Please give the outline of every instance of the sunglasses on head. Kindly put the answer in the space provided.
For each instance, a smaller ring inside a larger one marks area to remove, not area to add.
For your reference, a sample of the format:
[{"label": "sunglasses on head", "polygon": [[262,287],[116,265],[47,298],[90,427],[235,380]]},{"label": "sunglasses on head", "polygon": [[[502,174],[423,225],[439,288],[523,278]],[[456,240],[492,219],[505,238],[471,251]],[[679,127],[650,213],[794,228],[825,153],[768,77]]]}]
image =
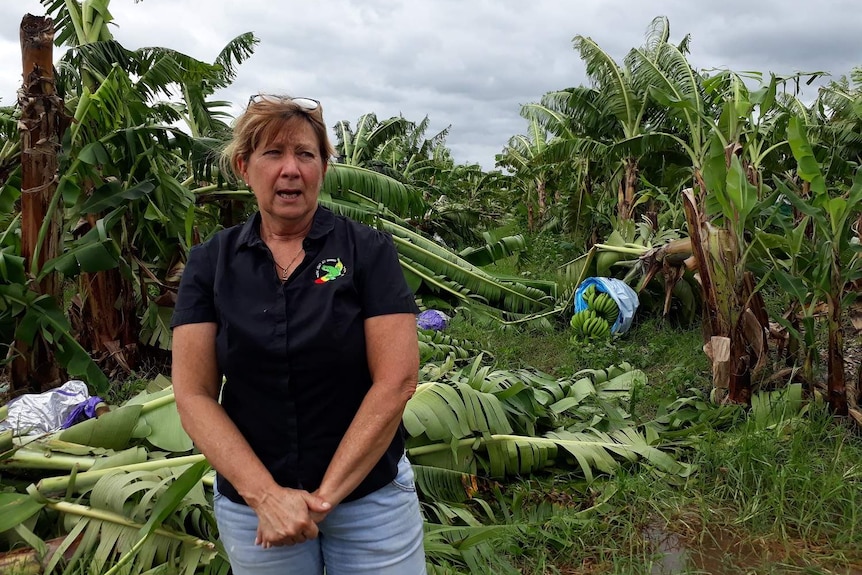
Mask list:
[{"label": "sunglasses on head", "polygon": [[250,105],[266,101],[267,102],[276,103],[291,102],[298,106],[302,110],[310,112],[320,108],[320,102],[315,99],[303,97],[293,97],[265,94],[257,94],[251,96],[248,103],[249,107]]}]

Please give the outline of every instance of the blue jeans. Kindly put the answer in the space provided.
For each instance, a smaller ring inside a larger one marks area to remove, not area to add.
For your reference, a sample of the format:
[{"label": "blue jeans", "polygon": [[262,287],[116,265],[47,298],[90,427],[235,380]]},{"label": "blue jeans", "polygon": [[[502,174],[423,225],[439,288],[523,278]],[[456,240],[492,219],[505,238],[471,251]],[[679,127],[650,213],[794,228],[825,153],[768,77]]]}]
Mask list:
[{"label": "blue jeans", "polygon": [[397,477],[391,483],[364,497],[337,505],[319,525],[318,538],[296,545],[264,548],[254,545],[258,518],[250,507],[233,502],[215,491],[214,508],[221,539],[228,553],[234,575],[323,575],[324,571],[328,575],[422,575],[426,574],[423,544],[423,528],[412,468],[405,455],[399,462]]}]

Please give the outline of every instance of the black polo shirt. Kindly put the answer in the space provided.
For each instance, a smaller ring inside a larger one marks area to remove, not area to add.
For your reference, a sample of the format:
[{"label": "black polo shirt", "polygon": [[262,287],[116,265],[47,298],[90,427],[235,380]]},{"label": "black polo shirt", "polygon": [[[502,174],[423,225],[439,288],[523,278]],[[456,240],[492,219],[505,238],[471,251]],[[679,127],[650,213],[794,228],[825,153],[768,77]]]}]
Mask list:
[{"label": "black polo shirt", "polygon": [[[224,408],[279,485],[313,491],[319,487],[328,464],[372,383],[367,363],[363,320],[376,315],[418,312],[413,296],[405,281],[391,236],[318,207],[309,233],[303,243],[305,257],[288,281],[283,284],[277,275],[272,254],[261,238],[259,212],[243,225],[223,230],[201,245],[192,248],[182,278],[171,326],[207,322],[217,322],[216,350],[219,371],[225,378],[221,401]],[[346,500],[360,498],[393,480],[404,445],[400,430],[379,462]],[[219,475],[218,490],[234,502],[245,503],[231,484]]]}]

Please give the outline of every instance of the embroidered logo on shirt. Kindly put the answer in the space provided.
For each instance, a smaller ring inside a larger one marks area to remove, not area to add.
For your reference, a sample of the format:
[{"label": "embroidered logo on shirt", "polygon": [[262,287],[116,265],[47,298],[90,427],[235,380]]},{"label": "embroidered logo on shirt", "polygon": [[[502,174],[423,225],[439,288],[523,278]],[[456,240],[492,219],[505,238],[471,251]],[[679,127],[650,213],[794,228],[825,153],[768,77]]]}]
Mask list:
[{"label": "embroidered logo on shirt", "polygon": [[340,259],[327,259],[322,261],[317,265],[316,272],[316,279],[314,283],[321,284],[334,280],[346,274],[347,270]]}]

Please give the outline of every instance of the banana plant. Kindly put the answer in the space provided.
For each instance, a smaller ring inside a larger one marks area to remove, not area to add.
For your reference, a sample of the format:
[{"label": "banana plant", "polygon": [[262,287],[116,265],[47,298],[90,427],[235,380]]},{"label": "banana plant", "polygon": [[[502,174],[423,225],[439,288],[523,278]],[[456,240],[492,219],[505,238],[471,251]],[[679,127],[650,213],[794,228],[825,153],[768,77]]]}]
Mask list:
[{"label": "banana plant", "polygon": [[548,184],[551,179],[552,165],[547,163],[543,155],[549,144],[550,137],[545,127],[541,124],[539,114],[530,106],[523,106],[520,114],[529,120],[528,134],[512,136],[502,154],[497,156],[497,165],[511,169],[516,174],[515,180],[522,194],[522,202],[527,208],[527,229],[531,232],[536,231],[536,221],[543,222],[548,208]]},{"label": "banana plant", "polygon": [[376,151],[375,160],[381,162],[389,170],[393,171],[406,181],[427,183],[434,181],[442,170],[451,167],[453,163],[449,149],[445,145],[451,125],[429,138],[424,137],[430,124],[430,118],[426,116],[419,122],[406,121],[403,132],[387,139]]},{"label": "banana plant", "polygon": [[802,109],[809,121],[811,128],[809,135],[813,145],[819,141],[828,147],[828,153],[821,158],[828,174],[836,176],[840,173],[847,174],[852,172],[852,163],[859,165],[862,161],[862,148],[859,136],[862,125],[862,108],[860,108],[860,92],[862,92],[862,67],[856,67],[851,71],[849,78],[843,77],[830,82],[820,89],[816,103],[809,109]]},{"label": "banana plant", "polygon": [[155,568],[170,568],[177,572],[193,574],[203,565],[226,574],[228,567],[226,555],[215,543],[214,520],[200,480],[209,467],[206,461],[201,461],[176,474],[169,467],[157,472],[114,472],[103,477],[87,492],[87,504],[46,497],[31,489],[29,494],[0,494],[0,509],[4,509],[4,519],[0,524],[0,532],[13,530],[32,547],[46,549],[44,542],[26,526],[26,520],[39,514],[59,522],[57,531],[66,534],[50,554],[43,555],[39,572],[72,574],[83,568],[88,572],[115,575],[119,573],[141,574]]},{"label": "banana plant", "polygon": [[[519,314],[541,312],[553,308],[555,302],[548,292],[519,282],[502,280],[474,265],[462,257],[412,229],[409,223],[392,213],[381,203],[354,191],[344,184],[345,174],[354,177],[355,168],[346,169],[339,167],[336,171],[338,179],[323,186],[330,198],[321,197],[322,204],[337,212],[376,227],[392,234],[407,280],[414,292],[420,292],[423,288],[458,300],[467,305],[480,304],[505,312]],[[379,187],[399,193],[408,189],[399,187],[384,175],[373,172],[362,171],[358,173],[367,189]]]},{"label": "banana plant", "polygon": [[379,148],[392,139],[403,135],[408,128],[409,124],[405,118],[399,116],[380,121],[374,113],[368,113],[360,116],[356,123],[356,128],[352,129],[349,122],[345,120],[339,121],[335,126],[336,143],[335,147],[339,162],[355,166],[367,166],[376,155]]},{"label": "banana plant", "polygon": [[[424,137],[431,121],[426,117],[418,123],[398,117],[380,123],[374,114],[365,114],[359,119],[355,133],[346,120],[336,124],[336,149],[338,156],[331,166],[335,171],[330,181],[341,180],[349,174],[351,178],[361,172],[339,169],[346,166],[360,167],[387,176],[409,193],[399,198],[388,193],[386,198],[380,198],[390,210],[409,221],[412,226],[454,248],[475,243],[483,227],[494,225],[501,214],[485,208],[493,205],[485,195],[479,196],[475,190],[498,181],[493,175],[484,173],[479,166],[455,166],[445,140],[449,131],[448,127],[429,138]],[[371,190],[360,187],[351,187],[356,191],[368,195]]]},{"label": "banana plant", "polygon": [[[47,294],[40,294],[28,288],[27,275],[24,259],[21,255],[20,232],[21,215],[12,215],[11,210],[5,214],[8,223],[0,235],[0,340],[9,346],[14,339],[30,348],[38,340],[45,342],[54,350],[54,358],[63,366],[69,375],[89,381],[100,394],[108,389],[108,378],[92,360],[87,349],[82,347],[67,316],[56,300]],[[0,197],[13,198],[19,195],[18,184],[14,177],[7,180],[0,190]],[[72,249],[65,255],[76,261],[82,250]],[[42,273],[49,273],[56,260],[48,260]]]},{"label": "banana plant", "polygon": [[705,350],[713,365],[714,388],[718,399],[746,404],[750,401],[752,376],[765,365],[767,353],[765,333],[768,326],[768,319],[753,276],[748,268],[751,253],[748,236],[763,211],[769,208],[775,195],[763,181],[762,172],[765,160],[787,144],[783,137],[776,138],[775,117],[784,113],[775,97],[777,78],[773,77],[758,90],[751,91],[738,75],[728,73],[706,78],[695,73],[679,50],[668,44],[652,56],[640,52],[636,55],[651,81],[653,96],[686,126],[685,139],[671,134],[688,156],[693,170],[693,186],[683,192],[683,203],[700,281],[705,324],[707,329]]},{"label": "banana plant", "polygon": [[[65,140],[57,190],[51,206],[66,206],[63,228],[66,240],[62,256],[31,271],[39,277],[58,271],[80,283],[72,303],[68,328],[52,320],[40,333],[29,319],[27,334],[38,333],[65,343],[73,333],[79,347],[67,345],[60,359],[72,376],[84,376],[100,394],[107,388],[107,377],[95,375],[92,363],[82,359],[80,347],[101,359],[109,359],[128,372],[135,364],[139,341],[168,346],[165,308],[157,304],[171,293],[171,274],[198,232],[208,233],[219,222],[207,217],[196,221],[195,197],[189,188],[190,176],[211,176],[212,159],[200,158],[203,145],[168,124],[185,120],[194,136],[222,136],[228,128],[218,108],[227,104],[208,100],[216,89],[227,86],[235,77],[236,67],[250,55],[257,40],[249,33],[231,40],[211,65],[166,48],[127,50],[113,39],[108,26],[112,21],[108,0],[43,0],[44,7],[54,17],[58,44],[69,47],[57,64],[57,88],[74,120]],[[11,208],[16,190],[14,180],[3,177],[2,204]],[[153,103],[162,98],[170,100],[177,91],[183,97],[180,102]],[[13,148],[3,148],[13,158]]]},{"label": "banana plant", "polygon": [[[20,178],[20,138],[17,132],[18,112],[12,107],[0,107],[0,190],[5,191],[7,184],[14,175]],[[20,195],[20,186],[9,186],[10,192],[14,189],[14,197],[4,193],[0,197],[0,213],[11,213],[12,209],[8,204],[15,201]]]},{"label": "banana plant", "polygon": [[[844,374],[844,347],[841,323],[842,314],[853,295],[850,285],[862,278],[862,264],[856,228],[857,219],[862,211],[862,170],[857,169],[849,187],[842,183],[838,173],[837,183],[826,179],[807,135],[807,128],[801,118],[793,117],[788,124],[788,137],[794,158],[798,163],[797,174],[809,187],[811,196],[806,198],[793,186],[778,180],[779,190],[804,217],[803,222],[785,221],[787,243],[782,249],[795,264],[797,275],[793,276],[779,270],[779,279],[799,301],[800,306],[807,308],[824,302],[827,310],[827,385],[829,405],[833,412],[839,415],[846,415],[848,411],[846,384]],[[792,243],[789,242],[810,230],[811,237]]]}]

